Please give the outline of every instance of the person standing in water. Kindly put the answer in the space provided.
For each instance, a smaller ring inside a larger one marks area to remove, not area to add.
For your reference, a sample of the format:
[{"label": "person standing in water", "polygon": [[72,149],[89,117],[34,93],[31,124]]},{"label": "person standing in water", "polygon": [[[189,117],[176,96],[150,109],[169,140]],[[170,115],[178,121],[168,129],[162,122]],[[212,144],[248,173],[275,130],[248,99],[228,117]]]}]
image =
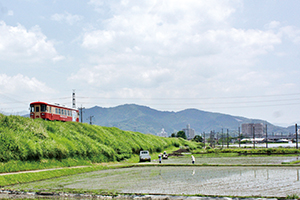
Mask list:
[{"label": "person standing in water", "polygon": [[191,156],[192,160],[192,164],[196,163],[195,162],[195,158],[192,154]]},{"label": "person standing in water", "polygon": [[159,157],[159,163],[161,163],[162,155],[160,153],[158,157]]}]

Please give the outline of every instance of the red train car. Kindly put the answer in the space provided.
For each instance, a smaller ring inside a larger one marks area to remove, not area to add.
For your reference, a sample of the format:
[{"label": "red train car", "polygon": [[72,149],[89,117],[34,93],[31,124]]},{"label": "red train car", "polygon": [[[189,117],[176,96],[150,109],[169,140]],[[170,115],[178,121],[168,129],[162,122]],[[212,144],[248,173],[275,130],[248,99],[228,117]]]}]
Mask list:
[{"label": "red train car", "polygon": [[32,119],[41,118],[46,120],[57,121],[72,121],[79,122],[79,111],[76,109],[70,108],[56,104],[50,104],[43,102],[32,102],[30,105],[30,116]]}]

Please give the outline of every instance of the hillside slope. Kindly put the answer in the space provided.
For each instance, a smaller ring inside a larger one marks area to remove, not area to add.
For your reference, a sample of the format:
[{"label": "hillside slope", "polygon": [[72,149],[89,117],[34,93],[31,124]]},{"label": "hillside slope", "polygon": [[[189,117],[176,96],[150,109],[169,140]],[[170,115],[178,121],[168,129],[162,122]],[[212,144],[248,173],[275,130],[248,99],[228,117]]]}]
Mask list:
[{"label": "hillside slope", "polygon": [[281,132],[286,133],[290,130],[282,127],[275,126],[265,121],[256,119],[249,119],[241,117],[218,113],[207,112],[195,109],[188,109],[177,112],[173,112],[159,111],[145,106],[141,106],[133,104],[126,104],[119,106],[110,108],[94,107],[85,110],[83,120],[84,118],[84,122],[89,123],[88,116],[94,116],[94,120],[93,123],[98,125],[110,127],[117,127],[123,130],[136,131],[143,133],[147,133],[156,134],[160,132],[163,127],[169,135],[174,132],[181,130],[190,124],[191,128],[195,129],[197,135],[198,134],[214,130],[220,133],[222,128],[226,132],[228,128],[230,132],[237,131],[239,126],[243,123],[268,123],[268,133],[277,132]]},{"label": "hillside slope", "polygon": [[0,113],[0,162],[4,162],[12,160],[20,160],[24,161],[31,160],[52,159],[77,158],[86,159],[96,162],[119,161],[130,157],[134,154],[138,154],[141,149],[146,149],[152,152],[160,152],[165,148],[172,146],[178,146],[188,145],[191,149],[196,148],[195,144],[181,139],[173,138],[163,138],[151,135],[128,131],[124,131],[117,128],[109,127],[101,127],[96,125],[92,125],[73,122],[60,122],[44,121],[40,119],[35,120],[18,116],[5,116]]}]

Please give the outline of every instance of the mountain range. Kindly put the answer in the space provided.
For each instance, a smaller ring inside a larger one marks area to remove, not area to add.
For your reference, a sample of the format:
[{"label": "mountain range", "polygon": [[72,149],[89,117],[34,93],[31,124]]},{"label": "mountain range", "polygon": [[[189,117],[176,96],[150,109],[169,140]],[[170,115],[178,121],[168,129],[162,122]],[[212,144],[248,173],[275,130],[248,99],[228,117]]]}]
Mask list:
[{"label": "mountain range", "polygon": [[105,108],[96,106],[83,111],[83,122],[88,123],[92,120],[92,124],[110,127],[116,127],[124,130],[135,131],[145,133],[158,134],[163,128],[170,135],[184,129],[189,124],[192,129],[194,129],[196,134],[200,134],[204,132],[208,132],[212,131],[219,132],[223,129],[224,133],[229,129],[229,132],[237,132],[242,123],[263,123],[268,125],[268,134],[273,133],[294,133],[294,126],[286,128],[274,125],[263,120],[255,119],[250,119],[243,117],[203,111],[195,109],[188,109],[177,112],[164,111],[160,111],[144,106],[133,104],[126,104],[115,107]]}]

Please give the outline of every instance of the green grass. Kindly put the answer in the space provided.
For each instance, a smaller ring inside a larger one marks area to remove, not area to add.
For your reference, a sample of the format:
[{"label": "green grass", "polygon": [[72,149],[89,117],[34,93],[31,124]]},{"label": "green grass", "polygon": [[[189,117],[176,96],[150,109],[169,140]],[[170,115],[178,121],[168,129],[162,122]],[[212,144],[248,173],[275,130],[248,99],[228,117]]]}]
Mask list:
[{"label": "green grass", "polygon": [[71,175],[95,171],[107,169],[112,169],[116,168],[129,167],[130,165],[128,164],[126,165],[109,165],[111,166],[105,165],[96,165],[79,168],[68,168],[60,169],[49,171],[44,171],[31,173],[27,173],[13,174],[0,176],[0,186],[5,186],[17,184],[21,183],[25,183],[53,178],[55,178],[63,176]]},{"label": "green grass", "polygon": [[69,158],[58,161],[60,160],[50,159],[45,159],[38,161],[22,161],[18,160],[6,162],[4,163],[0,163],[0,173],[14,172],[23,171],[34,170],[41,169],[45,169],[63,167],[82,166],[89,166],[93,164],[89,161],[85,160],[78,160]]},{"label": "green grass", "polygon": [[287,195],[286,199],[299,199],[299,196],[297,194],[293,194],[291,195]]},{"label": "green grass", "polygon": [[44,159],[54,159],[59,160],[69,158],[74,158],[78,159],[82,158],[94,162],[101,162],[118,161],[130,158],[132,154],[138,154],[140,150],[145,149],[151,152],[158,152],[171,146],[183,146],[187,145],[191,148],[196,148],[196,144],[188,141],[175,138],[166,138],[158,137],[153,135],[121,130],[113,127],[102,127],[93,125],[71,122],[56,122],[37,120],[15,116],[8,116],[0,115],[0,162],[7,162],[11,160],[32,161],[36,161]]},{"label": "green grass", "polygon": [[140,150],[148,150],[153,154],[164,151],[169,148],[177,148],[181,146],[186,146],[190,149],[196,149],[198,144],[179,138],[165,138],[152,135],[129,131],[124,131],[114,127],[104,127],[73,122],[68,122],[46,121],[39,119],[35,120],[18,116],[5,116],[0,113],[0,172],[8,172],[24,170],[40,169],[56,167],[83,165],[90,165],[90,163],[96,163],[122,161],[131,159],[135,162]]},{"label": "green grass", "polygon": [[282,162],[282,164],[287,164],[291,165],[296,164],[300,164],[300,160],[294,160],[296,161],[288,162]]}]

